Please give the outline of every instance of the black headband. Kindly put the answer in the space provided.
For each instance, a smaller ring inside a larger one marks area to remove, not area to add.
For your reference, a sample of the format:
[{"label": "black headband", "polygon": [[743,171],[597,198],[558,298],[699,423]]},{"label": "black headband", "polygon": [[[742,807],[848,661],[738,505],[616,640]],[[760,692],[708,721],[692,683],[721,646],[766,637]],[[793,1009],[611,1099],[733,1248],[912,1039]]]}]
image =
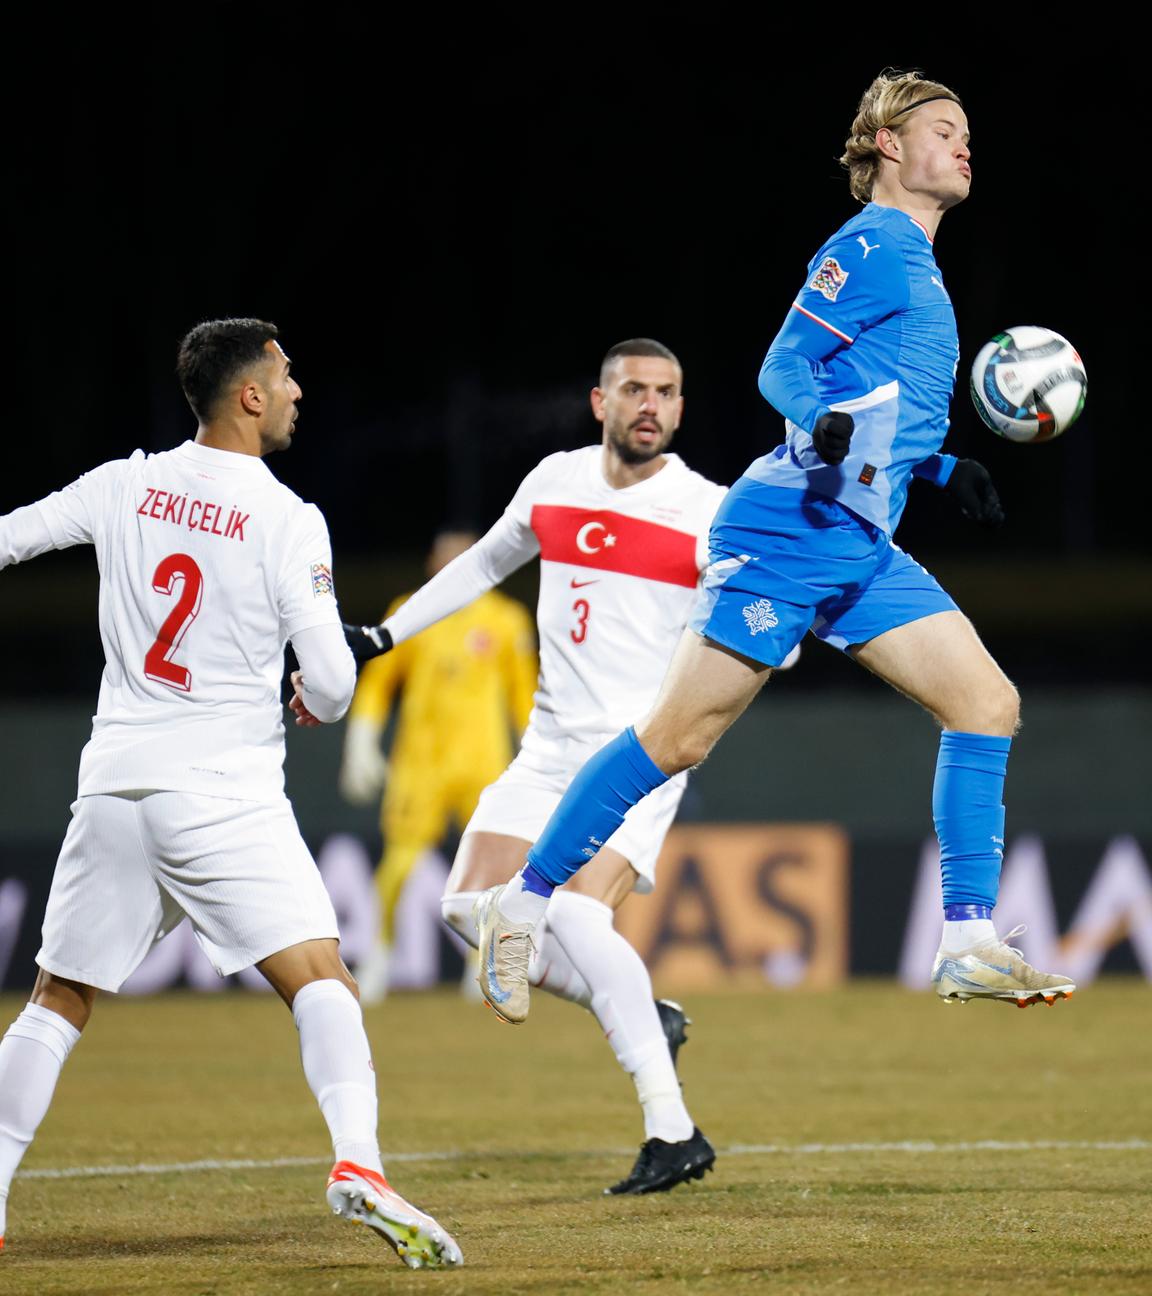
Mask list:
[{"label": "black headband", "polygon": [[916,101],[897,112],[878,129],[888,128],[896,118],[925,104],[939,100],[948,100],[959,105],[959,101],[952,94],[939,94]]}]

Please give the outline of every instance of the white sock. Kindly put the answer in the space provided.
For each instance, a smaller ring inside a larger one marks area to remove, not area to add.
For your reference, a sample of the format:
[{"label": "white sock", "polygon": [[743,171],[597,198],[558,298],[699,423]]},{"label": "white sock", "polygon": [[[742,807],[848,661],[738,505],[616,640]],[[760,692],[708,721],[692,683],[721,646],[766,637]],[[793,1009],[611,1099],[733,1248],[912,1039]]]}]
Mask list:
[{"label": "white sock", "polygon": [[301,1057],[306,1078],[330,1131],[336,1161],[346,1160],[383,1174],[377,1138],[377,1099],[374,1070],[360,1006],[351,991],[339,980],[329,979],[307,983],[295,996],[291,1010],[300,1036]]},{"label": "white sock", "polygon": [[678,1143],[691,1137],[695,1126],[687,1111],[655,1003],[649,974],[639,955],[614,928],[612,910],[600,901],[570,892],[556,891],[547,914],[548,928],[592,991],[591,1007],[623,1069],[632,1075],[643,1110],[646,1137]]},{"label": "white sock", "polygon": [[6,1199],[13,1176],[38,1127],[48,1110],[62,1066],[81,1034],[63,1017],[49,1009],[29,1003],[10,1026],[0,1043],[0,1237],[4,1236]]},{"label": "white sock", "polygon": [[991,919],[966,919],[953,921],[944,920],[941,947],[947,953],[952,954],[965,952],[978,943],[997,939],[994,925]]},{"label": "white sock", "polygon": [[[535,952],[529,962],[529,983],[558,997],[577,1003],[586,1008],[591,1008],[592,992],[552,933],[546,916],[534,935]],[[440,903],[445,923],[475,949],[478,943],[478,934],[471,910],[481,892],[457,892],[443,897]]]},{"label": "white sock", "polygon": [[551,904],[534,937],[535,952],[529,964],[529,983],[555,996],[593,1010],[593,991],[586,980],[575,966],[553,931],[548,916],[552,911]]},{"label": "white sock", "polygon": [[525,923],[538,924],[548,907],[551,897],[545,897],[524,888],[523,884],[522,873],[518,872],[505,887],[499,899],[498,906],[500,912],[507,921],[520,924]]}]

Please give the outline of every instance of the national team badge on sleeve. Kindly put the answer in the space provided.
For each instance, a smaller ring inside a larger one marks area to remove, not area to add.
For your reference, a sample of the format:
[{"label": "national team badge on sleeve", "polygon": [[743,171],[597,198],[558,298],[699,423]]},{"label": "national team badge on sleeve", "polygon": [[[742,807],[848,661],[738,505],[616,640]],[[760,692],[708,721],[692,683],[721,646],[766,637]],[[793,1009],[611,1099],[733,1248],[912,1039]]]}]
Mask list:
[{"label": "national team badge on sleeve", "polygon": [[845,271],[834,257],[829,256],[825,258],[809,285],[810,288],[819,292],[827,299],[834,302],[849,277],[849,272]]},{"label": "national team badge on sleeve", "polygon": [[334,593],[334,584],[331,569],[327,564],[316,562],[311,565],[311,574],[313,593],[315,597],[330,596]]}]

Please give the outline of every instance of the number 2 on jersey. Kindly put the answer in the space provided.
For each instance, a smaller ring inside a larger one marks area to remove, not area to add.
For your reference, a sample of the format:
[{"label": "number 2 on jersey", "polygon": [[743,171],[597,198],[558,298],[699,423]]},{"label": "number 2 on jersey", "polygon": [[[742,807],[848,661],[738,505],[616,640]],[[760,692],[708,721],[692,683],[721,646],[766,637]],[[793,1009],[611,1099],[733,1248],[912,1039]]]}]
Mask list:
[{"label": "number 2 on jersey", "polygon": [[583,643],[587,635],[587,627],[590,610],[590,605],[586,599],[580,598],[575,601],[571,610],[576,614],[577,620],[576,626],[570,630],[570,636],[574,643],[579,644]]},{"label": "number 2 on jersey", "polygon": [[185,692],[191,690],[191,674],[189,670],[171,661],[170,656],[178,648],[201,606],[203,579],[201,571],[194,559],[187,554],[170,554],[158,564],[153,577],[153,588],[159,593],[172,596],[177,579],[182,579],[182,589],[175,605],[163,623],[155,640],[145,656],[145,674],[147,678]]}]

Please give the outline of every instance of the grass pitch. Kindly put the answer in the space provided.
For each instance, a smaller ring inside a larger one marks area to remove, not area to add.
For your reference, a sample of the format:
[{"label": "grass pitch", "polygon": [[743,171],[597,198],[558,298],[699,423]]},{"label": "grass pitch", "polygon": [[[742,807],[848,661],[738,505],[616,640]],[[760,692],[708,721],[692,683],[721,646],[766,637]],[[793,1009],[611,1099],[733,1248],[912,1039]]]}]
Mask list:
[{"label": "grass pitch", "polygon": [[[1149,1293],[1152,1278],[1152,989],[1137,980],[1107,980],[1082,991],[1072,1003],[1026,1010],[984,1003],[948,1007],[877,981],[826,993],[737,993],[686,998],[694,1024],[679,1063],[691,1112],[721,1153],[714,1175],[666,1195],[605,1200],[600,1191],[628,1170],[643,1134],[632,1091],[589,1015],[537,993],[528,1024],[513,1030],[451,992],[397,996],[367,1013],[379,1083],[385,1164],[396,1188],[438,1216],[459,1238],[467,1264],[457,1272],[409,1273],[378,1239],[329,1215],[322,1194],[330,1155],[324,1126],[301,1074],[291,1016],[269,995],[172,995],[150,1000],[104,1000],[65,1070],[51,1111],[12,1189],[0,1287],[4,1296],[152,1293],[213,1296],[430,1290],[448,1294],[756,1292],[949,1293]],[[252,1164],[141,1173],[140,1167],[243,1160]],[[0,1002],[4,1026],[21,1006],[11,995]]]}]

